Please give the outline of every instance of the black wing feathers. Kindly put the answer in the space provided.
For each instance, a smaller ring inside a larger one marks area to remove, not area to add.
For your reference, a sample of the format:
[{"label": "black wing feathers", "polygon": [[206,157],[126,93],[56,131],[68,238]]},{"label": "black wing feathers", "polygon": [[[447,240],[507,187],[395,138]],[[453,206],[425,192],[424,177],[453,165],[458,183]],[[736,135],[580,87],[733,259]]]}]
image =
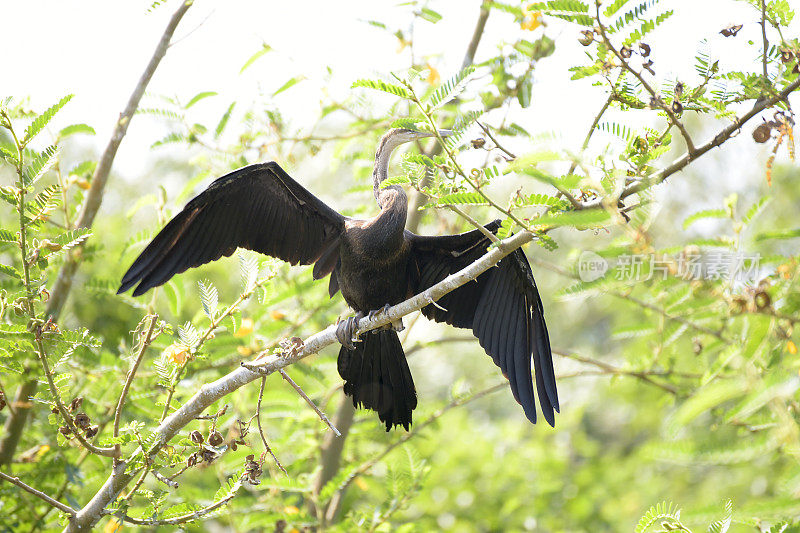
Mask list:
[{"label": "black wing feathers", "polygon": [[[173,276],[186,270],[232,254],[239,246],[276,257],[294,264],[309,264],[318,260],[323,253],[335,251],[339,237],[344,228],[344,218],[296,182],[275,161],[242,168],[216,180],[202,193],[189,202],[183,210],[173,218],[139,256],[124,276],[118,293],[124,292],[138,283],[133,295],[137,296],[156,286],[163,284]],[[327,261],[323,269],[327,275],[332,268]]]},{"label": "black wing feathers", "polygon": [[[536,422],[535,400],[531,362],[535,369],[536,390],[544,417],[550,425],[554,425],[554,415],[559,409],[551,351],[540,298],[527,259],[522,250],[517,250],[482,275],[444,296],[437,302],[440,307],[429,305],[421,310],[426,317],[462,328],[471,328],[481,345],[508,379],[513,396],[521,405],[529,421]],[[407,232],[407,238],[412,242],[412,256],[419,274],[412,292],[420,292],[470,264],[484,254],[491,243],[478,229],[458,235],[439,237],[422,237]],[[499,220],[484,227],[494,233],[499,227]]]}]

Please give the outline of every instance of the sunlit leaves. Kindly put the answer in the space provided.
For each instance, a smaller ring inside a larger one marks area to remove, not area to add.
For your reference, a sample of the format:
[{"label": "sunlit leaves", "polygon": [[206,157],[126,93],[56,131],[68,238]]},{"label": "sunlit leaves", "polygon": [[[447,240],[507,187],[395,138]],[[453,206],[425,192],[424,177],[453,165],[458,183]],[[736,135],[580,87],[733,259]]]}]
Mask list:
[{"label": "sunlit leaves", "polygon": [[406,99],[412,99],[412,94],[405,87],[380,80],[360,79],[352,84],[352,88],[363,87],[383,92]]},{"label": "sunlit leaves", "polygon": [[70,101],[73,96],[71,94],[64,97],[55,104],[34,118],[30,125],[26,128],[23,140],[22,139],[23,144],[26,144],[39,134],[55,115],[59,111]]}]

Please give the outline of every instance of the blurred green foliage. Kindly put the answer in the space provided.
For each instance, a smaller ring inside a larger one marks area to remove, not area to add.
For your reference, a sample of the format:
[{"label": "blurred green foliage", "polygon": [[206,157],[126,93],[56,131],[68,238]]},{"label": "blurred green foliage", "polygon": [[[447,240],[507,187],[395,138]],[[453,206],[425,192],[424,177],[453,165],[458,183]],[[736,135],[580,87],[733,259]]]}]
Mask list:
[{"label": "blurred green foliage", "polygon": [[[696,80],[669,80],[652,95],[647,88],[650,46],[641,40],[671,15],[672,2],[604,2],[599,21],[594,6],[572,0],[520,4],[483,4],[518,38],[482,44],[496,54],[447,80],[427,61],[382,80],[359,80],[347,101],[324,100],[314,129],[301,132],[275,108],[273,97],[299,83],[296,77],[256,102],[230,102],[214,124],[194,120],[194,110],[219,94],[206,90],[138,109],[167,125],[169,133],[153,142],[154,167],[131,182],[113,180],[105,194],[104,209],[91,232],[73,227],[96,167],[95,155],[80,153],[71,136],[95,134],[89,125],[75,124],[54,132],[47,124],[68,99],[37,115],[20,98],[1,101],[0,380],[4,397],[0,420],[9,429],[15,391],[31,379],[40,382],[18,447],[2,470],[78,510],[85,505],[110,473],[111,459],[87,452],[71,435],[53,400],[56,391],[81,435],[98,447],[120,445],[125,458],[150,441],[157,423],[199,389],[263,350],[280,350],[279,340],[318,332],[347,312],[340,298],[328,299],[326,283],[313,282],[310,271],[246,252],[179,275],[160,289],[137,299],[115,293],[120,275],[160,227],[213,178],[242,165],[273,159],[335,208],[354,217],[374,214],[369,178],[376,139],[389,127],[453,127],[457,133],[439,149],[430,144],[405,154],[394,180],[412,189],[423,212],[421,232],[444,233],[468,229],[464,214],[481,221],[503,217],[505,231],[533,230],[540,245],[528,250],[544,298],[563,402],[556,429],[528,425],[497,371],[469,334],[407,318],[404,342],[421,398],[411,433],[384,433],[373,413],[357,412],[335,475],[316,488],[326,425],[278,375],[268,377],[259,409],[265,436],[285,472],[265,453],[254,417],[260,391],[256,384],[235,391],[182,431],[150,464],[131,462],[146,474],[117,499],[100,525],[113,532],[127,516],[154,530],[173,531],[178,516],[185,530],[286,531],[318,528],[333,531],[793,531],[800,516],[798,310],[798,169],[757,151],[749,134],[730,142],[763,158],[765,176],[730,178],[688,167],[655,191],[659,170],[677,161],[687,142],[669,120],[680,119],[696,138],[720,128],[713,116],[734,120],[758,99],[770,98],[797,80],[798,43],[783,35],[794,14],[786,1],[766,1],[763,16],[772,43],[750,72],[726,72],[700,47]],[[586,77],[608,96],[579,155],[536,139],[519,124],[516,116],[531,103],[537,64],[558,46],[550,27],[568,29],[586,48],[586,65],[566,65],[577,84]],[[56,530],[67,521],[41,500],[6,482],[0,486],[0,531]],[[287,372],[323,410],[332,415],[342,400],[333,347],[291,366]],[[80,266],[69,302],[54,326],[43,312],[65,254],[72,254]],[[793,148],[791,108],[781,100],[765,114],[767,149]],[[144,351],[128,396],[118,437],[112,437],[114,410],[131,362]],[[415,24],[436,24],[443,17],[426,4],[407,5]],[[747,257],[748,277],[710,270],[718,261]],[[413,34],[388,22],[370,21],[413,47]],[[609,269],[598,277],[585,275],[586,260]],[[242,72],[272,50],[266,45],[243,63]],[[643,128],[632,118],[649,107],[651,125]],[[714,155],[730,175],[727,147]],[[686,275],[693,260],[706,266],[698,275]],[[147,474],[150,470],[177,481],[176,487]],[[603,115],[608,108],[625,111],[610,122]],[[592,135],[604,135],[605,148],[588,143]],[[43,371],[43,357],[51,369],[52,385]],[[754,16],[762,16],[761,3],[753,0]],[[89,417],[82,430],[78,412]],[[640,182],[644,190],[624,194]]]}]

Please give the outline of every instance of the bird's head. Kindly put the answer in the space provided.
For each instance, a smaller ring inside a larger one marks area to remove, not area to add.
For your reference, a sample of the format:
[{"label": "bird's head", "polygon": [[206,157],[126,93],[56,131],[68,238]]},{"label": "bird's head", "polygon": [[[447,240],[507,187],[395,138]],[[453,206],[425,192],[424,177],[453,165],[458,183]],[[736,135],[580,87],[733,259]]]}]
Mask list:
[{"label": "bird's head", "polygon": [[[379,144],[379,153],[384,150],[391,152],[393,149],[405,143],[421,139],[436,136],[431,132],[422,131],[403,128],[395,128],[388,131],[382,138]],[[443,138],[452,135],[452,130],[447,130],[441,129],[438,134]]]}]

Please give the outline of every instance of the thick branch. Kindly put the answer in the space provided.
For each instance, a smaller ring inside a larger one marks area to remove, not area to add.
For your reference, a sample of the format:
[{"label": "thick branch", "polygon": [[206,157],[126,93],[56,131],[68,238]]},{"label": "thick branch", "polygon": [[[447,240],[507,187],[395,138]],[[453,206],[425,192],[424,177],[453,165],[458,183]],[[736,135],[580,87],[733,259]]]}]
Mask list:
[{"label": "thick branch", "polygon": [[19,480],[19,478],[10,476],[0,471],[0,479],[7,481],[38,497],[50,505],[68,514],[72,517],[76,514],[76,511],[70,507],[52,498],[46,494],[30,486]]},{"label": "thick branch", "polygon": [[[336,342],[336,325],[332,325],[322,331],[309,337],[300,349],[288,356],[280,355],[271,355],[258,360],[256,364],[240,367],[214,382],[201,386],[199,391],[162,422],[154,432],[158,437],[155,444],[147,451],[138,450],[139,454],[147,453],[147,460],[153,457],[184,427],[191,422],[213,403],[263,375],[268,375],[292,364]],[[426,290],[372,318],[366,317],[359,321],[358,330],[360,334],[397,320],[439,299],[449,292],[474,279],[497,263],[504,257],[533,239],[532,233],[523,231],[506,239],[475,262]],[[126,472],[126,462],[114,466],[112,474],[85,507],[78,512],[74,520],[65,528],[65,532],[88,531],[100,520],[106,507],[113,502],[132,479],[135,472]]]},{"label": "thick branch", "polygon": [[[126,133],[131,120],[148,85],[167,50],[171,39],[181,19],[192,4],[194,0],[184,0],[172,16],[148,64],[138,82],[117,122],[111,137],[99,161],[92,178],[90,187],[75,225],[76,228],[90,228],[101,205],[106,184],[118,149]],[[73,254],[67,254],[66,260],[59,273],[49,299],[46,315],[58,316],[67,299],[78,264]]]}]

